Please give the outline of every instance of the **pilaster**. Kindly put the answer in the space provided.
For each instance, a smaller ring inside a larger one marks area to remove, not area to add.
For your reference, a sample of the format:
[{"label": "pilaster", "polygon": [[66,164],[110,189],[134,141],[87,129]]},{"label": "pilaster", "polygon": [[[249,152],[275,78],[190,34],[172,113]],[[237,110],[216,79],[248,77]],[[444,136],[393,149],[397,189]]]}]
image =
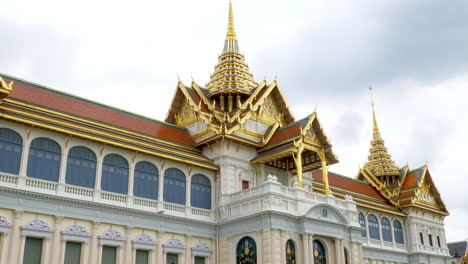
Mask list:
[{"label": "pilaster", "polygon": [[53,252],[55,253],[51,255],[50,262],[52,264],[59,264],[61,259],[63,259],[65,254],[64,250],[60,250],[60,249],[64,249],[61,245],[61,240],[60,235],[61,225],[63,220],[63,216],[55,216],[54,228],[52,240],[52,247],[55,251]]},{"label": "pilaster", "polygon": [[99,246],[98,239],[98,228],[100,223],[98,222],[93,222],[92,225],[91,232],[90,251],[89,263],[100,263],[99,254],[100,256],[101,247]]},{"label": "pilaster", "polygon": [[24,246],[23,239],[21,239],[21,244],[23,245],[18,246],[19,241],[17,240],[20,236],[20,227],[21,219],[23,215],[23,211],[17,210],[15,210],[14,215],[12,226],[12,231],[11,233],[10,244],[8,262],[6,263],[22,263],[22,261],[18,261],[18,250],[25,247]]},{"label": "pilaster", "polygon": [[134,228],[135,227],[130,226],[126,226],[125,244],[124,247],[124,262],[122,263],[133,263],[132,256],[132,246],[131,242],[132,240],[131,236],[133,232]]},{"label": "pilaster", "polygon": [[310,264],[310,253],[311,251],[309,247],[309,243],[308,234],[302,234],[303,257],[303,263],[306,264]]}]

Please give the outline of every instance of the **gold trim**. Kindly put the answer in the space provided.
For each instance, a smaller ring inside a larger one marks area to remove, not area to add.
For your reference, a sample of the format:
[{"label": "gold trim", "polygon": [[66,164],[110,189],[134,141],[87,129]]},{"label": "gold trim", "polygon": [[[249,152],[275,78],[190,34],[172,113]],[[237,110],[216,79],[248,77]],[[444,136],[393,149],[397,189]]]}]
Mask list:
[{"label": "gold trim", "polygon": [[429,208],[425,207],[415,204],[410,204],[406,205],[400,206],[401,208],[414,207],[425,210],[429,211],[446,216],[450,215],[449,214],[439,209],[439,210]]},{"label": "gold trim", "polygon": [[[183,148],[190,150],[195,151],[202,153],[202,151],[192,147],[186,146],[182,144],[178,143],[174,143],[170,141],[161,139],[154,137],[147,136],[144,134],[134,132],[116,127],[109,126],[104,123],[95,122],[89,119],[85,119],[67,114],[59,112],[45,108],[24,103],[18,101],[14,99],[5,99],[5,102],[15,104],[34,109],[48,113],[53,114],[60,116],[91,124],[113,130],[148,139],[170,145]],[[176,129],[178,128],[173,128]]]},{"label": "gold trim", "polygon": [[[94,133],[106,136],[113,138],[120,139],[125,141],[130,142],[149,147],[154,148],[161,150],[168,150],[163,148],[149,144],[134,140],[125,138],[120,136],[110,134],[96,130],[82,127],[78,125],[71,124],[49,118],[43,117],[39,115],[29,113],[14,109],[3,107],[5,106],[0,106],[0,108],[6,109],[6,110],[29,116],[48,121],[57,123],[63,125],[80,129]],[[186,156],[190,157],[203,161],[203,160],[208,162],[212,161],[207,158],[204,158],[196,156],[190,154],[186,154],[182,152],[175,150],[170,150],[174,152],[183,155],[181,156]]]},{"label": "gold trim", "polygon": [[[205,168],[217,171],[220,169],[216,167],[202,164],[184,159],[182,159],[164,154],[156,152],[143,149],[142,148],[134,147],[112,141],[90,136],[80,133],[71,131],[67,129],[64,129],[48,125],[14,116],[6,114],[1,114],[0,116],[6,119],[10,119],[15,121],[32,125],[63,133],[77,136],[99,142],[120,147],[122,148],[149,154],[157,156],[168,159],[179,161],[179,162],[191,164],[196,166]],[[187,156],[186,154],[181,156]]]}]

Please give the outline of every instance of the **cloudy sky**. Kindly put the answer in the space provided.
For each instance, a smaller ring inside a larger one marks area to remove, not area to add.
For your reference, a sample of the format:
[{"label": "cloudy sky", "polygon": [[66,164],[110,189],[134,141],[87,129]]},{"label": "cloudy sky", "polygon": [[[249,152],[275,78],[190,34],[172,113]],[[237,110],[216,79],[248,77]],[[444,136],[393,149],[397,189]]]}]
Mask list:
[{"label": "cloudy sky", "polygon": [[[465,166],[468,158],[468,0],[414,0],[334,0],[299,0],[291,1],[269,0],[234,0],[235,23],[240,46],[257,80],[274,80],[275,74],[297,119],[309,115],[317,105],[319,116],[340,158],[340,163],[332,166],[331,170],[353,177],[367,158],[371,131],[371,113],[368,87],[372,84],[379,125],[387,146],[397,164],[417,168],[428,162],[430,171],[451,213],[445,222],[448,241],[468,239],[468,171]],[[117,1],[61,1],[57,0],[29,1],[2,1],[2,15],[0,19],[0,72],[5,73],[160,120],[164,118],[179,76],[188,85],[192,76],[201,86],[207,82],[222,48],[227,24],[227,0]]]}]

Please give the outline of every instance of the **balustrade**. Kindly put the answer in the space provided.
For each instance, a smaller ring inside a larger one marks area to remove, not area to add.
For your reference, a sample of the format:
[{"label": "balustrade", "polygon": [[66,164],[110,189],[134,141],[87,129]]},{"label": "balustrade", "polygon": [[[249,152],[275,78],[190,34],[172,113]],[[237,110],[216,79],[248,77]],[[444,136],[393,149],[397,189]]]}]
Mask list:
[{"label": "balustrade", "polygon": [[0,187],[13,188],[50,195],[59,196],[68,198],[77,199],[104,204],[127,207],[127,208],[152,212],[160,212],[164,211],[164,214],[172,215],[206,221],[214,221],[214,215],[212,210],[209,210],[182,205],[169,203],[160,201],[142,198],[121,194],[101,191],[97,190],[73,185],[63,184],[22,176],[0,173]]}]

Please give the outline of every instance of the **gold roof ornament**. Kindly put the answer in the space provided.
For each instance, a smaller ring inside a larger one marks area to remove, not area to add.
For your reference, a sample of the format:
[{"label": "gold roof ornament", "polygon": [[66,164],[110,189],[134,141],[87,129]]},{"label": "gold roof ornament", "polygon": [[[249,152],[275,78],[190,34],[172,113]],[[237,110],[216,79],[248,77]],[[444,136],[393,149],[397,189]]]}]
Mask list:
[{"label": "gold roof ornament", "polygon": [[388,152],[380,133],[377,122],[372,94],[372,88],[370,87],[372,105],[373,123],[373,137],[371,141],[371,146],[369,150],[368,162],[366,163],[364,167],[373,173],[377,177],[399,176],[400,174],[399,169],[391,158],[391,156]]},{"label": "gold roof ornament", "polygon": [[252,90],[258,86],[258,83],[254,80],[253,75],[250,71],[248,65],[245,61],[244,55],[240,52],[237,38],[235,30],[232,3],[230,0],[229,5],[228,24],[226,37],[223,51],[218,58],[218,63],[215,67],[214,73],[210,76],[210,80],[205,87],[210,91],[210,95],[231,93],[232,94],[241,94],[250,95]]},{"label": "gold roof ornament", "polygon": [[12,92],[13,88],[13,81],[10,81],[10,83],[7,83],[0,75],[0,103],[5,98]]}]

